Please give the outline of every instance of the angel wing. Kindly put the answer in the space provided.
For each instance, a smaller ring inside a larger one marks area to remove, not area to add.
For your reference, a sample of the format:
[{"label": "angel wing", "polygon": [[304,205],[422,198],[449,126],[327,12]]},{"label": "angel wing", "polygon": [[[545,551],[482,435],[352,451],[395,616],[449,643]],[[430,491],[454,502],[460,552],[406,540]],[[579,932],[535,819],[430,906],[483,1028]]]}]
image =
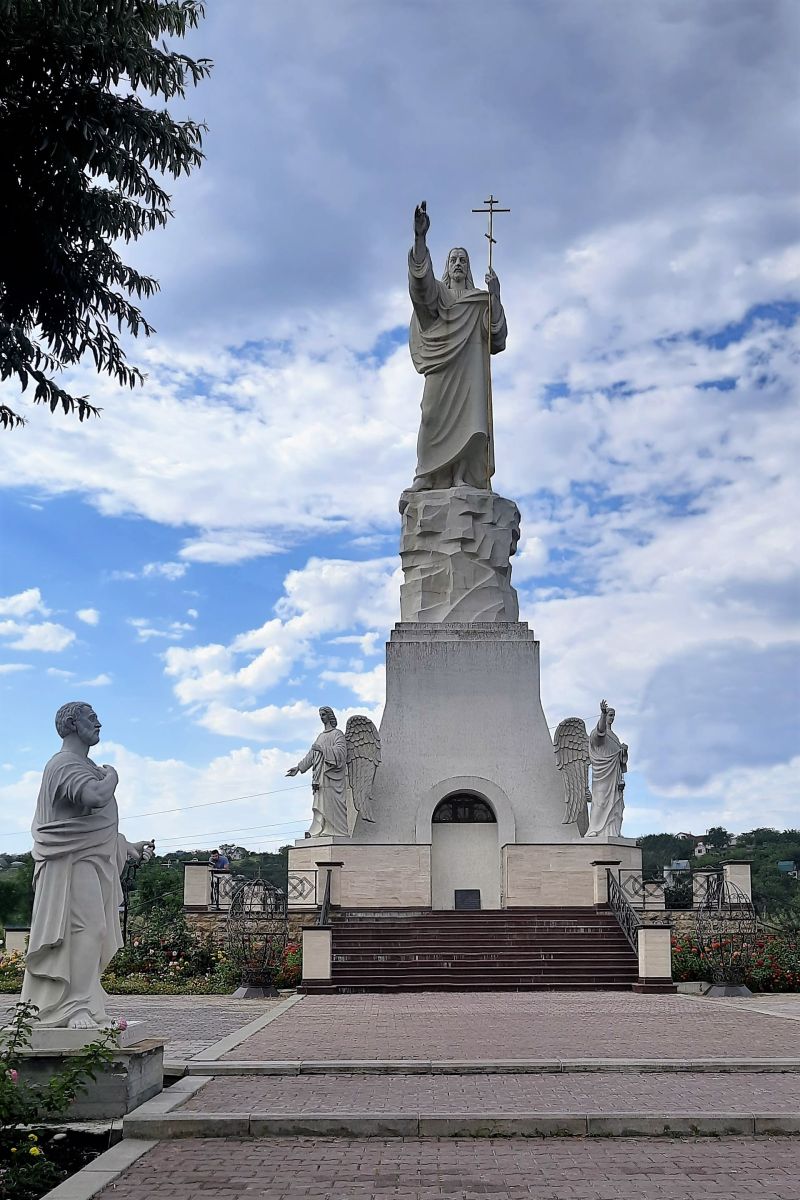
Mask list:
[{"label": "angel wing", "polygon": [[559,723],[554,736],[554,747],[558,768],[562,772],[565,800],[565,813],[563,823],[577,823],[580,834],[584,837],[588,824],[588,802],[592,799],[589,787],[589,741],[584,721],[578,717],[570,717]]},{"label": "angel wing", "polygon": [[358,814],[366,821],[374,821],[372,809],[372,788],[377,768],[381,760],[380,745],[380,735],[374,723],[364,715],[356,715],[349,718],[346,725],[345,734],[347,745],[347,756],[348,774],[354,805]]}]

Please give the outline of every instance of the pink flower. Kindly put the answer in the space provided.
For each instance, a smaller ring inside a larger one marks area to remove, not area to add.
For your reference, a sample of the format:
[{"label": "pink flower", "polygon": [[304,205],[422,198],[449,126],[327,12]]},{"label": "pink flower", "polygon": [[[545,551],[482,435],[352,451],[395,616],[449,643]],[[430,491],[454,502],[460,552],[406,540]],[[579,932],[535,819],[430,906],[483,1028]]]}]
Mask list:
[{"label": "pink flower", "polygon": [[16,1084],[18,1080],[18,1073],[16,1069],[9,1069],[7,1073],[12,1083]]},{"label": "pink flower", "polygon": [[120,1031],[124,1031],[128,1028],[128,1023],[126,1019],[122,1018],[117,1021],[117,1027]]}]

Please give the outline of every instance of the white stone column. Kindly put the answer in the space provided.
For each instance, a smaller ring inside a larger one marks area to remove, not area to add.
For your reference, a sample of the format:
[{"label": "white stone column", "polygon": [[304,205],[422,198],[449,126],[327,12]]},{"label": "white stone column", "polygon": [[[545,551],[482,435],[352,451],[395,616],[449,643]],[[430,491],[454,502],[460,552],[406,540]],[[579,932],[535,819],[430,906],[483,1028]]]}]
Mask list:
[{"label": "white stone column", "polygon": [[332,975],[332,932],[330,927],[313,926],[304,928],[302,932],[302,984],[330,984]]},{"label": "white stone column", "polygon": [[633,989],[637,992],[673,992],[677,990],[672,978],[672,965],[671,942],[672,926],[666,925],[640,925],[638,932],[638,956],[639,978]]},{"label": "white stone column", "polygon": [[208,909],[210,901],[210,885],[211,873],[207,863],[186,862],[184,866],[184,908],[204,911]]},{"label": "white stone column", "polygon": [[748,899],[752,899],[751,878],[751,860],[729,860],[722,863],[725,885],[730,884],[738,888]]},{"label": "white stone column", "polygon": [[319,861],[315,864],[317,868],[316,885],[316,903],[319,908],[323,905],[328,875],[330,875],[330,889],[329,902],[331,907],[339,908],[341,904],[341,873],[343,865],[343,861]]},{"label": "white stone column", "polygon": [[619,878],[619,868],[621,860],[596,860],[591,862],[594,875],[594,905],[603,906],[608,904],[608,885],[607,872],[610,868]]},{"label": "white stone column", "polygon": [[26,954],[30,932],[30,928],[26,927],[6,926],[5,933],[5,948],[8,953],[14,952],[24,955]]}]

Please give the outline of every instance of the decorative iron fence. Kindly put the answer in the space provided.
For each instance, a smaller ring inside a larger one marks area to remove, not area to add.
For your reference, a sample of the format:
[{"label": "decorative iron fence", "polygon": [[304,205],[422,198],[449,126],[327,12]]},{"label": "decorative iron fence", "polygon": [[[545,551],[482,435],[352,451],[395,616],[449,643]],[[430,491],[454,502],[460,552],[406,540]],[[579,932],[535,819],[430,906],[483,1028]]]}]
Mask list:
[{"label": "decorative iron fence", "polygon": [[663,880],[645,880],[640,872],[629,870],[624,870],[619,873],[618,881],[623,895],[632,908],[641,910],[658,909],[664,909],[665,884]]},{"label": "decorative iron fence", "polygon": [[210,895],[210,902],[209,907],[217,911],[226,910],[230,908],[233,895],[237,888],[247,881],[243,876],[232,874],[226,871],[216,871],[211,868]]}]

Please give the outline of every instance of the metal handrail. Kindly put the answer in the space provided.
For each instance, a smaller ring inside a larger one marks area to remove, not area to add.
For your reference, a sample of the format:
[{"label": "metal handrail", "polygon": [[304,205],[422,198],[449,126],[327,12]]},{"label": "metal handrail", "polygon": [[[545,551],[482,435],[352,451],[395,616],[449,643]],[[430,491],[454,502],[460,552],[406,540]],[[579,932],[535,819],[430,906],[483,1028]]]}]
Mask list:
[{"label": "metal handrail", "polygon": [[608,903],[629,943],[634,951],[638,953],[638,931],[642,924],[636,912],[627,901],[619,881],[610,868],[607,868],[607,881]]},{"label": "metal handrail", "polygon": [[326,872],[326,880],[323,898],[317,922],[317,926],[326,926],[329,921],[330,898],[331,888],[331,878],[332,872],[329,868]]}]

